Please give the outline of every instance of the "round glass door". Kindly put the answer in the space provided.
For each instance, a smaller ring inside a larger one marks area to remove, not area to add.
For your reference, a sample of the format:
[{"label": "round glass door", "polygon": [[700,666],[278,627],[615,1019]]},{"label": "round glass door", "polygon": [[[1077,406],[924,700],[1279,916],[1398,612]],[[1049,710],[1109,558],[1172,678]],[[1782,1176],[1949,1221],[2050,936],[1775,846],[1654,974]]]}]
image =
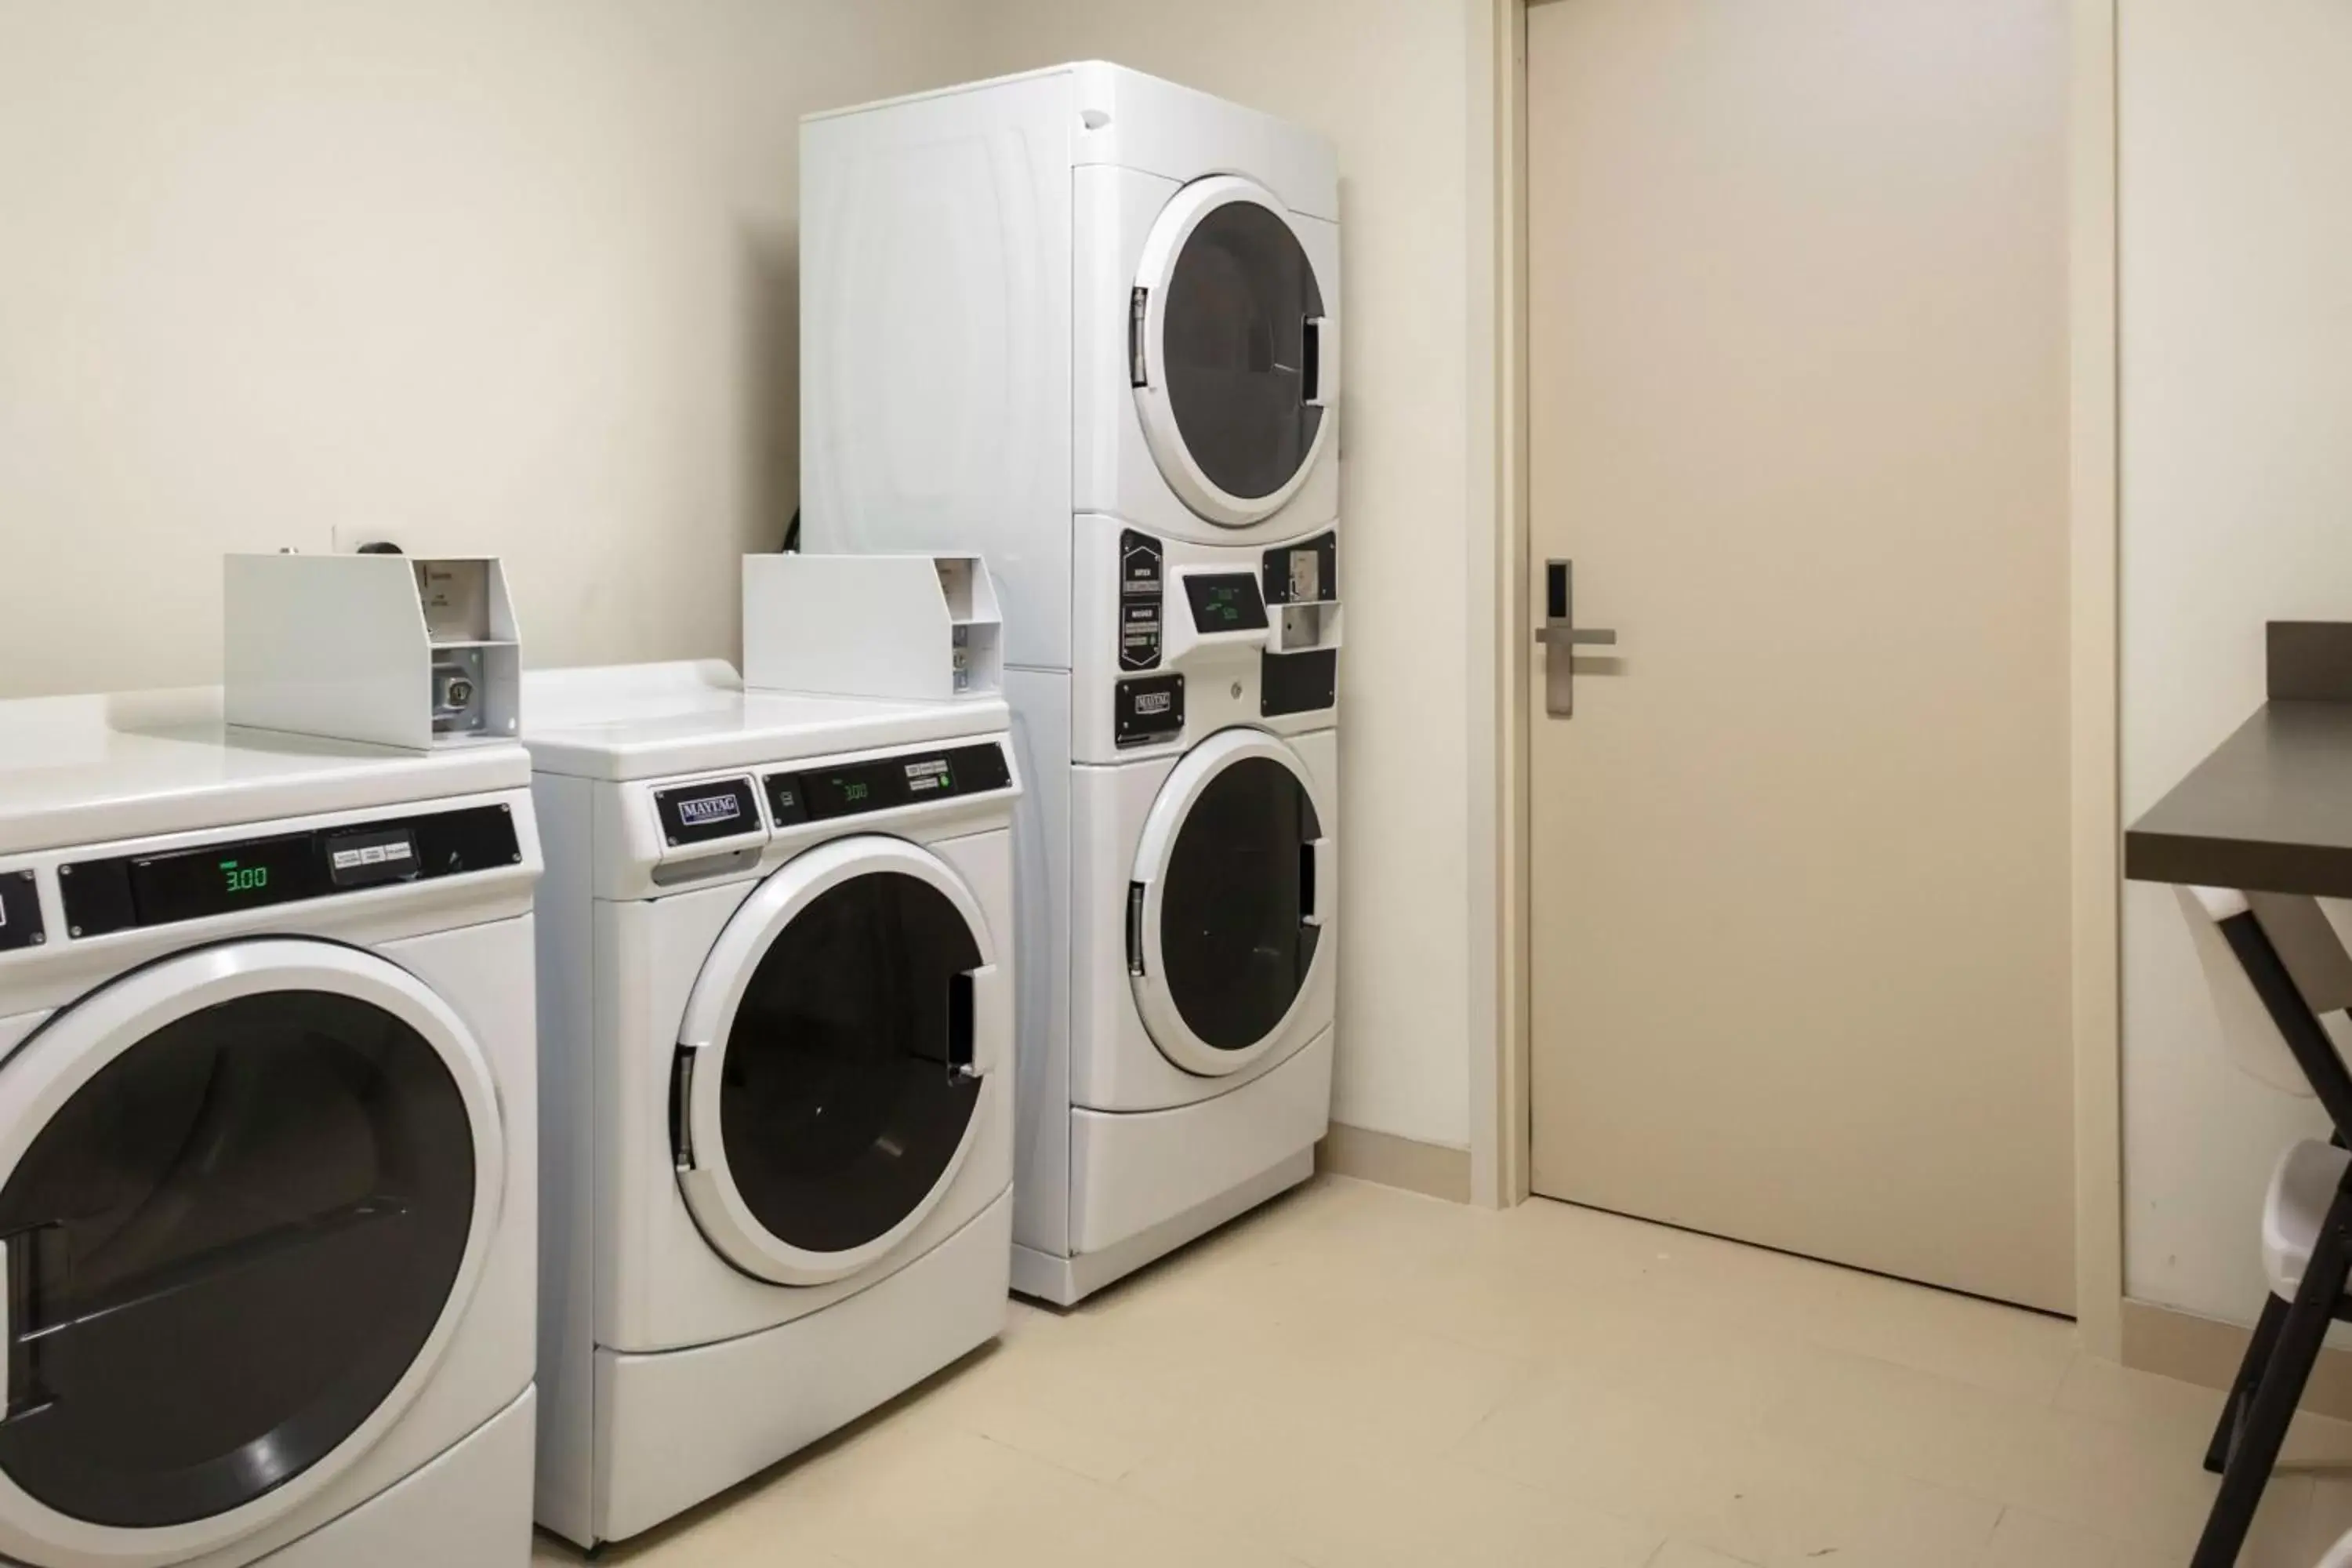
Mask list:
[{"label": "round glass door", "polygon": [[1336,341],[1316,271],[1290,223],[1267,193],[1247,181],[1223,175],[1188,186],[1161,216],[1147,249],[1141,283],[1146,345],[1137,395],[1150,443],[1163,476],[1192,509],[1213,522],[1239,526],[1272,514],[1302,482],[1320,446],[1331,397]]},{"label": "round glass door", "polygon": [[1328,843],[1312,794],[1294,758],[1271,736],[1233,730],[1212,738],[1178,765],[1147,826],[1136,879],[1141,907],[1142,972],[1133,981],[1147,1023],[1162,1053],[1185,1070],[1215,1076],[1237,1071],[1272,1046],[1305,989],[1326,935],[1322,912],[1330,901],[1322,873]]},{"label": "round glass door", "polygon": [[28,1099],[52,1103],[0,1179],[0,1247],[5,1247],[5,1394],[0,1454],[9,1514],[55,1515],[65,1532],[164,1531],[295,1501],[299,1481],[324,1482],[404,1405],[478,1272],[478,1222],[499,1155],[488,1069],[446,1008],[404,972],[370,955],[316,942],[278,941],[194,953],[138,972],[110,989],[152,999],[98,994],[33,1037],[5,1077],[13,1112]]},{"label": "round glass door", "polygon": [[875,839],[838,841],[798,858],[756,892],[730,930],[750,927],[758,950],[738,961],[724,938],[706,968],[706,979],[741,961],[725,1020],[707,1047],[682,1051],[679,1084],[693,1168],[681,1175],[703,1231],[739,1268],[782,1283],[816,1283],[851,1272],[896,1243],[942,1195],[967,1144],[982,1094],[977,987],[993,976],[979,936],[978,910],[942,863],[909,844]]}]

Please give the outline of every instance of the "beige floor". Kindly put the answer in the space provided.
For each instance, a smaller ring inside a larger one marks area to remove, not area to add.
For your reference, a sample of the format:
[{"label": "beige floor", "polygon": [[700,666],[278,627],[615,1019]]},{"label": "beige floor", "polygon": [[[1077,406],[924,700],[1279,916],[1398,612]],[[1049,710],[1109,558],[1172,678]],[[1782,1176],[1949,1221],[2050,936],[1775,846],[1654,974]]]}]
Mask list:
[{"label": "beige floor", "polygon": [[[1488,1215],[1353,1182],[1325,1180],[1066,1315],[1015,1306],[1006,1338],[832,1442],[604,1557],[640,1568],[1023,1564],[1024,1568],[1475,1563],[1500,1568],[1712,1568],[1738,1563],[1940,1568],[2176,1568],[2186,1563],[2214,1486],[2198,1464],[2218,1395],[2085,1359],[2063,1322],[1548,1203]],[[2352,1521],[2352,1426],[2312,1420],[2299,1426],[2246,1563],[2306,1568]],[[543,1542],[539,1562],[575,1563],[570,1551]]]}]

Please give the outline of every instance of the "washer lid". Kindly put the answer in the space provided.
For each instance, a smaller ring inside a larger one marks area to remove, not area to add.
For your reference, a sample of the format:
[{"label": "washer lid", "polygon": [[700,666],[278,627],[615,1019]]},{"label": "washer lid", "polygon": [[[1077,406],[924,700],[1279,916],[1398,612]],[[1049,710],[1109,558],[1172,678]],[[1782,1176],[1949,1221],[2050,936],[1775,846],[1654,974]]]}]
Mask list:
[{"label": "washer lid", "polygon": [[1303,763],[1286,744],[1269,733],[1242,727],[1220,731],[1182,757],[1163,785],[1141,833],[1129,892],[1128,942],[1131,987],[1154,1045],[1175,1066],[1203,1077],[1233,1074],[1258,1059],[1283,1037],[1318,963],[1329,963],[1329,914],[1336,907],[1336,846],[1322,826],[1329,816]]},{"label": "washer lid", "polygon": [[0,1068],[0,1554],[46,1564],[160,1565],[206,1554],[289,1514],[349,1468],[409,1406],[435,1369],[474,1293],[499,1217],[505,1155],[495,1084],[483,1054],[454,1011],[415,977],[377,955],[315,940],[264,939],[191,951],[128,973],[52,1018]]},{"label": "washer lid", "polygon": [[780,1285],[827,1283],[867,1267],[895,1248],[945,1197],[976,1135],[983,1079],[1009,1057],[1010,997],[978,900],[948,865],[926,849],[897,838],[864,836],[835,840],[795,858],[752,891],[716,942],[688,1002],[673,1077],[674,1136],[681,1190],[704,1237],[739,1269]]},{"label": "washer lid", "polygon": [[718,660],[529,671],[523,676],[524,741],[537,771],[602,780],[628,781],[791,763],[824,756],[986,738],[1009,729],[1010,710],[1000,698],[971,697],[945,701],[904,701],[743,689],[733,668]]},{"label": "washer lid", "polygon": [[225,725],[218,687],[0,701],[0,854],[15,854],[282,819],[403,806],[528,786],[530,757],[512,744],[484,744],[419,752]]},{"label": "washer lid", "polygon": [[1237,176],[1219,175],[1184,185],[1164,208],[1148,237],[1131,302],[1130,369],[1139,418],[1162,477],[1194,512],[1221,526],[1246,526],[1278,510],[1305,480],[1328,437],[1338,391],[1339,320],[1286,208],[1265,187]]}]

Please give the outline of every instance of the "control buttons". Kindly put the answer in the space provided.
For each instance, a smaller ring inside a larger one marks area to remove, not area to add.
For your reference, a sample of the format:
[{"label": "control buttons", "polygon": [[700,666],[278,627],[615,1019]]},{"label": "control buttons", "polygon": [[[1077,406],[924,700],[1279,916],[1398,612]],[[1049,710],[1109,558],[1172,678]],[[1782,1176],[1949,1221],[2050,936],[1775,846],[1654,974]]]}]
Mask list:
[{"label": "control buttons", "polygon": [[769,775],[765,780],[772,818],[778,829],[802,825],[810,819],[805,795],[797,774],[780,773]]},{"label": "control buttons", "polygon": [[1129,672],[1157,668],[1162,653],[1164,552],[1159,541],[1135,531],[1126,531],[1121,535],[1120,560],[1118,668]]},{"label": "control buttons", "polygon": [[417,875],[419,864],[413,836],[406,827],[355,832],[331,837],[324,841],[331,883],[337,889],[364,887],[410,879]]}]

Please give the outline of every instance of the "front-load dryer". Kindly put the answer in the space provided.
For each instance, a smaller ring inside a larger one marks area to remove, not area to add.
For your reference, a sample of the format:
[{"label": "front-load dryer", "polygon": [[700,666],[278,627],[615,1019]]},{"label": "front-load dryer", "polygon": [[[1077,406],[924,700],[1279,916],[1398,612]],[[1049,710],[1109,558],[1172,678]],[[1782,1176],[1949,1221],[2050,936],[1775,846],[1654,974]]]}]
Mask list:
[{"label": "front-load dryer", "polygon": [[1259,547],[1331,527],[1339,517],[1339,239],[1337,158],[1326,139],[1272,117],[1121,68],[1094,61],[810,118],[802,133],[803,506],[811,550],[982,552],[1003,595],[1009,665],[1070,668],[1073,517],[1107,517],[1161,539]]},{"label": "front-load dryer", "polygon": [[0,703],[0,1563],[44,1567],[521,1568],[530,1555],[537,1149],[532,895],[540,862],[524,752],[509,743],[418,754],[223,727],[217,689]]},{"label": "front-load dryer", "polygon": [[824,1436],[997,1335],[1005,1319],[1013,1204],[1013,882],[1011,816],[1019,788],[1002,701],[894,702],[744,690],[729,666],[679,664],[541,672],[525,677],[525,724],[550,865],[540,904],[545,1124],[539,1521],[585,1547],[635,1534]]}]

